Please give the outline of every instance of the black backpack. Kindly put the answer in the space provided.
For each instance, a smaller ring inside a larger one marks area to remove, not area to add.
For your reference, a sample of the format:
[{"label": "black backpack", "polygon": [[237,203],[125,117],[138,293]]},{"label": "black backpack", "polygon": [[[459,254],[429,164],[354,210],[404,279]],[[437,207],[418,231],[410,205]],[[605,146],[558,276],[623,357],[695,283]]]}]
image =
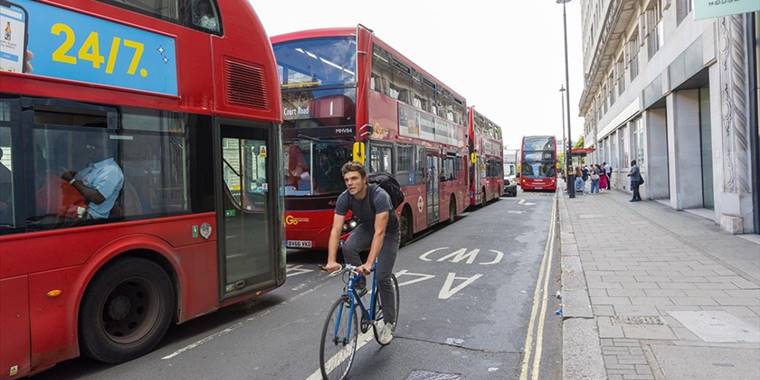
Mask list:
[{"label": "black backpack", "polygon": [[[368,175],[368,183],[378,186],[384,190],[389,195],[394,210],[404,202],[404,195],[398,182],[394,177],[387,173],[383,172],[376,172]],[[372,207],[374,210],[374,205],[373,198],[370,198]]]}]

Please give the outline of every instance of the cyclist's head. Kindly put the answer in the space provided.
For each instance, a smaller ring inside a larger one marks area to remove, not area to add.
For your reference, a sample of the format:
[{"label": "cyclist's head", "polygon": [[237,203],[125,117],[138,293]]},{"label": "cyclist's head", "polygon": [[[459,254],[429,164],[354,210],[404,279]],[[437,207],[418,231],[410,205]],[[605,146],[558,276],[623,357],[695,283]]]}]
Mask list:
[{"label": "cyclist's head", "polygon": [[341,170],[346,187],[350,194],[353,195],[361,194],[365,189],[367,185],[367,175],[364,166],[358,162],[350,161],[342,166]]}]

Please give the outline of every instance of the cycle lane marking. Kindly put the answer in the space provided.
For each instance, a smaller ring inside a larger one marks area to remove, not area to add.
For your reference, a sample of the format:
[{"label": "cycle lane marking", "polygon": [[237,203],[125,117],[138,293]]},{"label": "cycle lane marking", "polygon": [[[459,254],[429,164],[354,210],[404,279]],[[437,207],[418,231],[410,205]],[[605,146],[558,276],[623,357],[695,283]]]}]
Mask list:
[{"label": "cycle lane marking", "polygon": [[[357,338],[357,343],[356,352],[358,353],[361,348],[374,338],[374,334],[371,327],[364,333],[360,334]],[[333,355],[327,362],[328,374],[334,370],[338,365],[345,361],[347,357],[340,358],[340,356],[345,349]],[[318,380],[322,379],[321,369],[316,369],[310,376],[305,379],[307,380]]]}]

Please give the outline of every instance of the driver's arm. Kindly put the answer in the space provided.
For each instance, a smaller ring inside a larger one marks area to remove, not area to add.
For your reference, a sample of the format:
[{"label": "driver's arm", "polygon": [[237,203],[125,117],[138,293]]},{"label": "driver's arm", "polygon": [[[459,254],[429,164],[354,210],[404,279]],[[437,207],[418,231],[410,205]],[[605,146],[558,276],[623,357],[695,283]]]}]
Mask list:
[{"label": "driver's arm", "polygon": [[374,230],[374,234],[371,245],[369,254],[367,260],[365,264],[368,268],[371,268],[383,246],[384,237],[386,232],[386,228],[389,220],[389,211],[378,213],[375,217]]}]

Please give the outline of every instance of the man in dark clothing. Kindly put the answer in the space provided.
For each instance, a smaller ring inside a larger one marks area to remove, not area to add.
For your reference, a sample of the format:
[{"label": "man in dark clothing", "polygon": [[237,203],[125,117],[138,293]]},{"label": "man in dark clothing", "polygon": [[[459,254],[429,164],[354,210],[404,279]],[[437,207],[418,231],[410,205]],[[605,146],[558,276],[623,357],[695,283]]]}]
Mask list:
[{"label": "man in dark clothing", "polygon": [[[395,301],[393,285],[391,277],[399,246],[400,236],[399,222],[387,192],[377,185],[368,185],[366,169],[358,162],[347,162],[341,169],[347,190],[340,194],[336,202],[334,219],[328,246],[328,261],[324,268],[330,272],[339,270],[341,266],[336,261],[338,247],[347,211],[351,210],[354,219],[358,220],[358,225],[343,245],[343,255],[346,262],[358,266],[358,270],[366,275],[370,273],[373,264],[377,258],[376,273],[383,310],[383,325],[380,330],[380,341],[385,345],[392,340],[395,327]],[[362,265],[360,253],[369,249],[369,254],[366,262]]]},{"label": "man in dark clothing", "polygon": [[631,163],[631,168],[629,173],[631,189],[633,190],[633,198],[629,201],[634,202],[641,201],[641,199],[639,191],[639,187],[642,183],[642,179],[639,168],[635,159]]}]

